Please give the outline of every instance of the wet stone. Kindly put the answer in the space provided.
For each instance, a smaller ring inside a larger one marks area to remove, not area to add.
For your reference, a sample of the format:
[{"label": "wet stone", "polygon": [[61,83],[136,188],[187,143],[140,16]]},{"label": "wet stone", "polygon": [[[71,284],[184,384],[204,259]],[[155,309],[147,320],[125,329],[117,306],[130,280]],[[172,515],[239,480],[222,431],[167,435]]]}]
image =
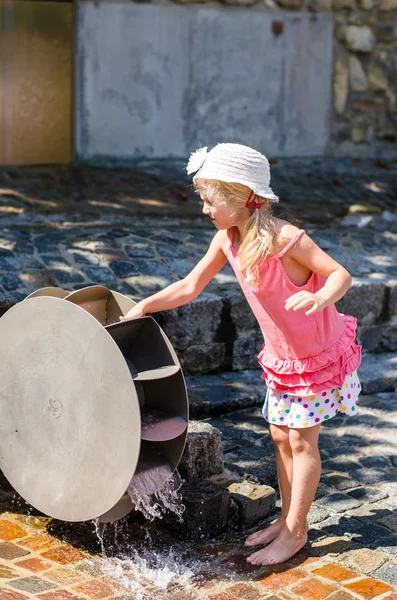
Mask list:
[{"label": "wet stone", "polygon": [[178,468],[182,476],[187,478],[202,477],[209,477],[223,472],[223,451],[221,443],[221,436],[220,431],[208,423],[204,423],[199,421],[189,421],[188,434],[184,452]]},{"label": "wet stone", "polygon": [[182,497],[182,501],[186,508],[182,518],[184,522],[180,523],[172,514],[167,514],[163,520],[164,526],[171,531],[176,537],[184,539],[198,540],[216,535],[225,530],[229,515],[230,499],[230,495],[227,489],[220,487],[213,483],[199,478],[194,478],[185,483],[180,490]]}]

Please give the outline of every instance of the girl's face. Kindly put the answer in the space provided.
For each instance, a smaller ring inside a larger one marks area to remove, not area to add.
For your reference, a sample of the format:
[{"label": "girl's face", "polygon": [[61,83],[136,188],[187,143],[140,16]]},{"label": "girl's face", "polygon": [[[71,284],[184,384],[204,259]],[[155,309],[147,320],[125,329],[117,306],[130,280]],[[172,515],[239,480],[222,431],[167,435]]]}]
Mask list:
[{"label": "girl's face", "polygon": [[204,215],[208,216],[212,221],[215,226],[218,230],[225,230],[231,228],[237,224],[237,219],[235,214],[233,215],[231,210],[227,206],[224,202],[221,202],[217,199],[210,200],[202,194],[201,198],[203,202],[203,207],[202,211]]}]

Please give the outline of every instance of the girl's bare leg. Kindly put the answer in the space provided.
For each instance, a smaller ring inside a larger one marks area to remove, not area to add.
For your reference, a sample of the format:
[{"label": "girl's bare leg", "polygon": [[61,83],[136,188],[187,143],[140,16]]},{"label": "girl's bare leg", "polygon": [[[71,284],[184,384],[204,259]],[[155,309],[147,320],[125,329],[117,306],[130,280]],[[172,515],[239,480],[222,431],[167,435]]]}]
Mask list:
[{"label": "girl's bare leg", "polygon": [[321,472],[321,461],[318,446],[318,441],[320,425],[306,429],[290,429],[289,440],[293,457],[293,467],[291,500],[288,514],[284,524],[279,534],[269,546],[251,555],[247,559],[250,563],[260,565],[283,563],[299,551],[305,544],[307,540],[307,523],[306,519],[317,489]]},{"label": "girl's bare leg", "polygon": [[281,499],[281,513],[275,522],[268,527],[249,536],[246,540],[245,544],[249,546],[262,545],[269,543],[278,536],[285,523],[289,510],[291,499],[292,473],[292,452],[289,440],[289,428],[285,426],[270,425],[269,428],[271,438],[275,447],[276,460],[278,480]]}]

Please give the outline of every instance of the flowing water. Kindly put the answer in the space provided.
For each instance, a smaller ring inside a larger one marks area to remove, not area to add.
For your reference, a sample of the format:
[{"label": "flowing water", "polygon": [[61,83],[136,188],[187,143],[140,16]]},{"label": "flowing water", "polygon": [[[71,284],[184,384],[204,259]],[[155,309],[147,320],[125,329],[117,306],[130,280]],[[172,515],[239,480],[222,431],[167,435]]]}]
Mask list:
[{"label": "flowing water", "polygon": [[[95,568],[110,581],[112,580],[135,600],[149,600],[167,598],[169,590],[183,589],[185,593],[193,590],[194,582],[201,573],[208,570],[209,566],[207,560],[189,559],[186,553],[169,546],[157,547],[149,526],[145,528],[144,538],[132,546],[131,541],[131,532],[126,536],[122,521],[108,525],[99,523],[96,519],[94,523],[95,531],[101,549],[102,559]],[[162,519],[166,513],[171,512],[181,523],[185,507],[182,501],[182,496],[179,490],[183,482],[177,471],[161,490],[151,495],[137,494],[134,486],[130,485],[128,492],[134,505],[135,511],[139,511],[150,523],[157,519]],[[107,556],[107,534],[110,527],[112,531],[113,541],[113,556]]]},{"label": "flowing water", "polygon": [[182,516],[185,510],[185,507],[182,502],[182,496],[179,491],[183,481],[176,471],[161,489],[151,494],[145,494],[135,485],[135,477],[131,482],[128,489],[128,493],[134,506],[135,510],[140,511],[147,519],[152,520],[156,518],[162,518],[166,511],[169,511],[176,516],[180,523],[182,520]]}]

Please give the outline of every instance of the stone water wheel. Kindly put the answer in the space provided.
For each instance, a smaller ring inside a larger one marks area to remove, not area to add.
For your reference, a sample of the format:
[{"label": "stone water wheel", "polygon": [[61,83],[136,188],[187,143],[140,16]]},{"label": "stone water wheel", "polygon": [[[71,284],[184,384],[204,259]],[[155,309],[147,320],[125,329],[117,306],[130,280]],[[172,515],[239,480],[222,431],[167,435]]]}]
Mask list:
[{"label": "stone water wheel", "polygon": [[188,405],[184,378],[177,356],[164,332],[150,316],[124,322],[118,321],[135,303],[126,297],[101,286],[91,286],[72,293],[55,288],[42,288],[8,310],[0,319],[1,356],[0,361],[0,468],[17,492],[30,504],[45,514],[66,521],[82,521],[98,518],[103,522],[114,521],[128,514],[134,506],[126,490],[131,486],[137,494],[152,494],[170,481],[182,455],[187,435]]}]

